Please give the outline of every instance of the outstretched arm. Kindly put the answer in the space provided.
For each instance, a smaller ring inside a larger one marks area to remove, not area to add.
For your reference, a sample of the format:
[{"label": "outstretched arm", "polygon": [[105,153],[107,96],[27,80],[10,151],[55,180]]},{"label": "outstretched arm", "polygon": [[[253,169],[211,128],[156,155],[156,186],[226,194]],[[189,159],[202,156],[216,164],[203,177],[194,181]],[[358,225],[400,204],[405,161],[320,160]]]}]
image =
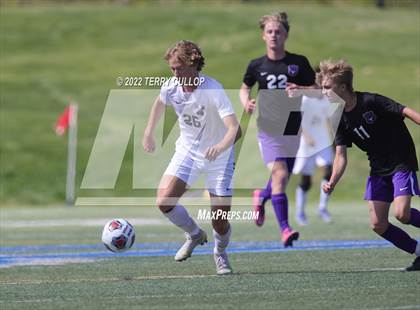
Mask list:
[{"label": "outstretched arm", "polygon": [[305,92],[305,90],[315,90],[320,88],[315,84],[308,86],[304,86],[289,82],[287,82],[287,85],[285,90],[288,96],[292,98],[300,96],[305,95],[309,97],[319,97],[319,94],[318,94],[314,92]]},{"label": "outstretched arm", "polygon": [[235,115],[233,114],[227,116],[223,118],[223,122],[227,130],[226,134],[220,142],[213,146],[208,148],[205,152],[205,158],[213,162],[218,156],[221,153],[227,149],[231,146],[239,139],[241,134],[240,127]]},{"label": "outstretched arm", "polygon": [[402,114],[403,116],[408,118],[414,122],[418,125],[420,125],[420,113],[411,108],[405,107],[402,112]]},{"label": "outstretched arm", "polygon": [[339,145],[337,146],[336,147],[336,153],[333,165],[333,169],[331,177],[328,183],[326,183],[323,187],[324,192],[328,194],[331,194],[335,187],[338,182],[342,176],[345,170],[347,163],[347,147],[344,145]]},{"label": "outstretched arm", "polygon": [[159,120],[162,116],[165,110],[165,106],[163,102],[161,100],[159,96],[158,96],[155,101],[152,108],[149,116],[148,123],[145,129],[142,143],[144,148],[146,152],[153,152],[155,149],[155,143],[153,135],[154,131],[155,128]]}]

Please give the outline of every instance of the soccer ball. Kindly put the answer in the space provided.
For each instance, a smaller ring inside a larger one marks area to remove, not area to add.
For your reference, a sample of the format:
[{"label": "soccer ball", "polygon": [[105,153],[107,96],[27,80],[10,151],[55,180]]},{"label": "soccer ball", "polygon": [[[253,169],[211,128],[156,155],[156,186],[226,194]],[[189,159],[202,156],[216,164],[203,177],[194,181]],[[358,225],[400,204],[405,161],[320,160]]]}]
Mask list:
[{"label": "soccer ball", "polygon": [[127,220],[123,219],[113,219],[105,224],[102,235],[102,241],[107,249],[113,252],[123,252],[131,248],[135,240],[135,232],[134,228]]}]

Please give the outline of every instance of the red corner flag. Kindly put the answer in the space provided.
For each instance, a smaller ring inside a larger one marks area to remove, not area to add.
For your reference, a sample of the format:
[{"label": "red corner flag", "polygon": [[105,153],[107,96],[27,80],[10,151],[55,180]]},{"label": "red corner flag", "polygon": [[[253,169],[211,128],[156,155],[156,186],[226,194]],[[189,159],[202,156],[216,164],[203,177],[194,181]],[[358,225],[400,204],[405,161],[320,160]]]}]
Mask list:
[{"label": "red corner flag", "polygon": [[66,193],[66,201],[67,205],[74,205],[75,193],[76,160],[77,152],[77,129],[78,107],[78,103],[72,103],[66,106],[64,111],[59,117],[55,125],[55,130],[58,135],[63,135],[68,128],[68,147],[67,170]]},{"label": "red corner flag", "polygon": [[64,111],[59,117],[57,121],[55,126],[55,130],[57,135],[62,135],[67,131],[65,130],[69,127],[71,115],[72,114],[71,112],[72,106],[70,105],[68,105],[65,109]]}]

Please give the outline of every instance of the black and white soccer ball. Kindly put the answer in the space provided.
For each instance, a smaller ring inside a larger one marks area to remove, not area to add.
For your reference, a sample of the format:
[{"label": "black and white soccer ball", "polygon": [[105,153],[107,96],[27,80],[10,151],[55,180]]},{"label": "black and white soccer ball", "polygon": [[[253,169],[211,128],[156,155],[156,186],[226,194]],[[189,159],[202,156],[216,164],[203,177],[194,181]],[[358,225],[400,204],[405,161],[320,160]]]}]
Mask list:
[{"label": "black and white soccer ball", "polygon": [[131,248],[134,243],[135,239],[135,229],[127,220],[123,219],[113,219],[105,224],[102,235],[102,241],[107,249],[113,252],[123,252]]}]

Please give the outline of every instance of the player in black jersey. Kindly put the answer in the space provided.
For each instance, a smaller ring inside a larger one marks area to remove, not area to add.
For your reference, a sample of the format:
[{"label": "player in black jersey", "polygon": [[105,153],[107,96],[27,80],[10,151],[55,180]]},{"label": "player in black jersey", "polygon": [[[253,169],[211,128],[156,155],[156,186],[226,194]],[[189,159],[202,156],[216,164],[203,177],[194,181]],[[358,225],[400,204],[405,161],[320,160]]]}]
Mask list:
[{"label": "player in black jersey", "polygon": [[[263,16],[260,20],[259,24],[262,31],[262,38],[266,45],[267,54],[251,61],[244,76],[240,92],[240,99],[246,111],[251,114],[255,109],[256,101],[250,97],[251,88],[257,83],[261,95],[261,90],[280,89],[284,93],[285,89],[296,85],[309,86],[315,83],[315,74],[306,57],[285,51],[285,43],[290,29],[286,13],[282,12]],[[295,134],[286,137],[282,131],[275,129],[281,116],[281,106],[273,109],[263,107],[261,99],[259,105],[259,115],[257,120],[258,128],[258,138],[261,152],[265,164],[271,172],[271,177],[265,190],[254,190],[254,210],[260,212],[256,224],[260,227],[264,221],[264,203],[271,198],[274,210],[282,233],[282,241],[285,246],[292,246],[293,241],[298,239],[299,234],[290,227],[288,221],[288,202],[285,190],[294,162],[295,152],[284,152],[290,145],[299,143],[299,137]]]},{"label": "player in black jersey", "polygon": [[324,94],[332,100],[338,95],[345,103],[344,110],[336,136],[336,154],[334,162],[332,175],[328,183],[323,186],[326,193],[331,193],[343,174],[347,163],[347,148],[354,144],[367,154],[371,169],[366,186],[365,200],[368,200],[370,221],[373,230],[379,235],[401,249],[417,256],[412,265],[406,268],[407,271],[420,270],[420,244],[403,230],[389,223],[388,216],[390,205],[393,201],[395,210],[395,216],[401,223],[420,227],[420,212],[416,209],[411,207],[411,197],[420,195],[416,173],[418,167],[414,143],[404,121],[405,117],[420,125],[420,113],[379,94],[354,91],[352,85],[353,74],[352,67],[343,60],[336,62],[327,61],[321,62],[320,71],[317,75],[317,83],[322,86]]}]

